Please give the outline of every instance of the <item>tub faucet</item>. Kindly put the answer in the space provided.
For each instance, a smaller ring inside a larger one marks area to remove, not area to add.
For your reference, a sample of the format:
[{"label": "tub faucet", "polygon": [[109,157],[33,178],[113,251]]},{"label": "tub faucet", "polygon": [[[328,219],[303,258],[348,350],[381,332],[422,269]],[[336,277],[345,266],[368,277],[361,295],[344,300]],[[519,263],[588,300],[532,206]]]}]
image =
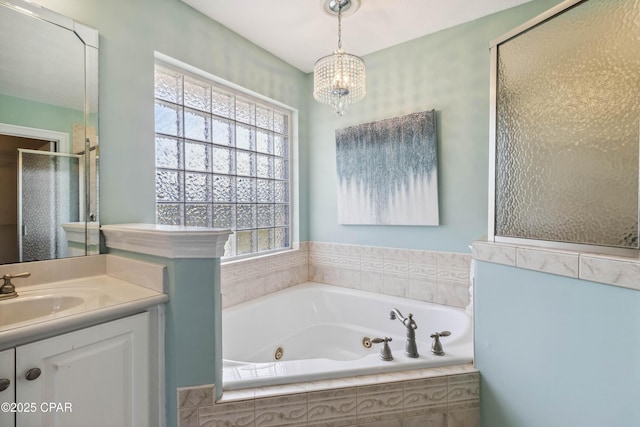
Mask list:
[{"label": "tub faucet", "polygon": [[405,356],[412,358],[418,358],[419,356],[417,349],[416,341],[415,336],[415,329],[417,329],[417,325],[413,319],[413,315],[411,313],[405,318],[398,309],[395,308],[390,311],[390,319],[398,319],[406,328],[406,335]]}]

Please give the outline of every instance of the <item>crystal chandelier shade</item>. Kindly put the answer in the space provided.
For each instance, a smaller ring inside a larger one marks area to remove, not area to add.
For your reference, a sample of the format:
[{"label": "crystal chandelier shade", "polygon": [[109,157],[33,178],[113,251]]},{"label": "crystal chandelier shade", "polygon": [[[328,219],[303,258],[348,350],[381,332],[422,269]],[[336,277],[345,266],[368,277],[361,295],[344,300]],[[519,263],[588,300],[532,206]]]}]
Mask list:
[{"label": "crystal chandelier shade", "polygon": [[363,99],[366,93],[366,76],[364,59],[348,53],[342,49],[341,34],[341,19],[342,11],[348,1],[337,2],[338,10],[338,48],[333,54],[320,58],[314,66],[314,98],[318,101],[332,106],[337,116],[343,116],[349,105],[357,102]]}]

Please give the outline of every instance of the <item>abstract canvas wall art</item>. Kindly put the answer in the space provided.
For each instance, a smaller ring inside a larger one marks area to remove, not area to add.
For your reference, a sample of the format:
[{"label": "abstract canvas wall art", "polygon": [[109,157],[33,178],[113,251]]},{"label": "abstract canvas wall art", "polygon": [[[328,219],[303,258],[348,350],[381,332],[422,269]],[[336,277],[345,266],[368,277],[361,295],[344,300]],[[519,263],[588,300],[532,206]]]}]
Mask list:
[{"label": "abstract canvas wall art", "polygon": [[439,225],[436,111],[431,110],[336,130],[336,144],[338,187],[338,217],[340,224],[413,225]]}]

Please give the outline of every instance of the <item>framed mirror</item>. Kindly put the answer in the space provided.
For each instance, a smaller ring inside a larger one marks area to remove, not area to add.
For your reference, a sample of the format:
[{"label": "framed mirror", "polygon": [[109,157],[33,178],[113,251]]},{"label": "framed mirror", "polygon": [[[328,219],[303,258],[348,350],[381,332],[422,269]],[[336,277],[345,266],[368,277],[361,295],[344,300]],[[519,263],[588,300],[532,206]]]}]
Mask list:
[{"label": "framed mirror", "polygon": [[98,181],[99,146],[98,141],[98,31],[64,16],[23,0],[0,0],[0,27],[3,33],[0,39],[0,195],[3,201],[0,212],[0,264],[99,254]]}]

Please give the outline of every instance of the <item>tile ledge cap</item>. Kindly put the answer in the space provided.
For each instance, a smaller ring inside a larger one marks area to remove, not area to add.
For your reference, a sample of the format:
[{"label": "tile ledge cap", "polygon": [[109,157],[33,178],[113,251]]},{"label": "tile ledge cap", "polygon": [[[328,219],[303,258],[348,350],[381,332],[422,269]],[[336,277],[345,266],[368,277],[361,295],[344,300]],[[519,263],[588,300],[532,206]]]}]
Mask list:
[{"label": "tile ledge cap", "polygon": [[582,257],[590,257],[615,261],[619,261],[635,263],[640,263],[640,253],[636,256],[615,255],[592,252],[547,247],[503,242],[496,242],[478,239],[472,242],[472,246],[476,244],[490,246],[494,246],[497,248],[506,248],[520,250],[526,250],[544,252],[551,254],[557,254],[570,255]]},{"label": "tile ledge cap", "polygon": [[[640,267],[640,258],[636,257],[585,252],[563,249],[541,247],[499,242],[493,242],[482,240],[475,240],[472,245],[479,244],[485,246],[493,246],[497,248],[508,248],[517,251],[532,251],[543,252],[551,256],[560,254],[575,257],[579,262],[577,279],[605,285],[610,285],[633,290],[640,291],[640,280],[635,273]],[[605,270],[590,272],[584,268],[590,261],[599,261],[605,263]],[[545,273],[568,277],[575,277],[573,276],[552,271],[545,268],[531,268],[510,264],[512,267],[537,271]],[[630,275],[634,278],[630,280],[620,280],[620,268],[624,268],[627,272],[631,271]],[[473,260],[498,264],[502,263],[490,259],[484,256],[477,257],[474,255]],[[611,275],[611,270],[616,273]]]}]

